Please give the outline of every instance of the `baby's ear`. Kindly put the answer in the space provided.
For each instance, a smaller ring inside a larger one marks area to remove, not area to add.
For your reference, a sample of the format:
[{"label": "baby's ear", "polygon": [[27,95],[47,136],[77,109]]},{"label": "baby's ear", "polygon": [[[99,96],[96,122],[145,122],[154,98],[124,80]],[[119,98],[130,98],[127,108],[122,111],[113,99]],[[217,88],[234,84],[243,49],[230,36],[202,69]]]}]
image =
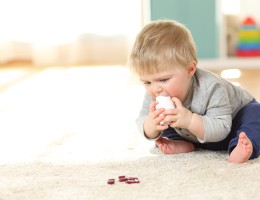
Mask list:
[{"label": "baby's ear", "polygon": [[193,76],[196,70],[196,68],[197,64],[196,61],[192,61],[191,63],[187,68],[188,75],[191,77],[192,76]]}]

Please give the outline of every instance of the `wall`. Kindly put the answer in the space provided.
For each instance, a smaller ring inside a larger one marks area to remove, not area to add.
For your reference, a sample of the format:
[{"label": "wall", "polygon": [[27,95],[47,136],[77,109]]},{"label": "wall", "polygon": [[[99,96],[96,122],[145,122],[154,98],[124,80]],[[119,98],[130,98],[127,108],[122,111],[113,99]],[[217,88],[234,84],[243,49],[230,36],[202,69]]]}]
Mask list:
[{"label": "wall", "polygon": [[197,46],[198,58],[215,58],[219,57],[219,34],[217,22],[216,4],[216,0],[155,0],[151,0],[151,20],[164,19],[174,19],[185,24],[189,28],[192,33]]},{"label": "wall", "polygon": [[260,24],[260,16],[259,12],[260,2],[259,0],[240,0],[240,12],[239,14],[241,19],[246,18],[244,17],[250,16],[254,17],[258,24]]}]

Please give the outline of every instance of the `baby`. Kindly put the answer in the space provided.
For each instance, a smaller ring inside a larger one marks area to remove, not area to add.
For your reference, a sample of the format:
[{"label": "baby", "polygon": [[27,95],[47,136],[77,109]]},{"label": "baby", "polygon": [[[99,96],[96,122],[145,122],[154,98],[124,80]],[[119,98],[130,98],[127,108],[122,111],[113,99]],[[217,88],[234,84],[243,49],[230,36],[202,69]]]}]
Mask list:
[{"label": "baby", "polygon": [[173,20],[158,20],[146,25],[138,35],[135,42],[130,55],[129,62],[130,67],[133,72],[138,75],[145,88],[146,92],[143,102],[143,106],[136,122],[140,132],[149,140],[154,140],[161,151],[166,154],[187,153],[199,148],[217,151],[227,150],[229,155],[228,161],[234,163],[243,163],[258,157],[260,153],[260,105],[251,94],[244,89],[234,85],[221,77],[206,70],[197,67],[197,58],[195,44],[190,31],[183,25]]}]

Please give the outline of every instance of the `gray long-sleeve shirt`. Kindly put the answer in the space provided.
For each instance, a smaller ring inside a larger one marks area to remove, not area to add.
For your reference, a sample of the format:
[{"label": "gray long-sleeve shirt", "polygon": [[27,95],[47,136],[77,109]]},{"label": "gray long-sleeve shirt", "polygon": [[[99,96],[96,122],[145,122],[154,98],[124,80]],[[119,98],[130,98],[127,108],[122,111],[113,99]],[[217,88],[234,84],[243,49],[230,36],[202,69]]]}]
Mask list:
[{"label": "gray long-sleeve shirt", "polygon": [[[241,87],[236,86],[224,79],[219,76],[208,71],[203,69],[197,68],[196,72],[192,79],[191,89],[183,105],[187,109],[202,116],[204,124],[205,135],[203,140],[199,139],[189,131],[187,129],[183,129],[175,128],[176,132],[181,136],[190,141],[200,143],[212,142],[216,142],[225,139],[231,130],[232,120],[240,109],[244,106],[252,101],[254,97]],[[146,93],[143,101],[143,105],[139,115],[138,119],[136,120],[139,131],[144,135],[143,124],[145,119],[149,113],[149,107],[150,103],[154,100]]]}]

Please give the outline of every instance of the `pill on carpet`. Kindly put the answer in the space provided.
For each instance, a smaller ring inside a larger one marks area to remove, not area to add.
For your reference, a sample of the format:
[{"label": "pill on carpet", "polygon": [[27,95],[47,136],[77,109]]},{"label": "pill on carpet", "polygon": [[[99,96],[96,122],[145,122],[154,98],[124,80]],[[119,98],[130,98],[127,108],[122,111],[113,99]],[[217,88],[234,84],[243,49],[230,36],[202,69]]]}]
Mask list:
[{"label": "pill on carpet", "polygon": [[107,183],[110,184],[114,184],[115,183],[115,179],[108,179]]},{"label": "pill on carpet", "polygon": [[128,177],[128,180],[132,180],[139,179],[137,177]]},{"label": "pill on carpet", "polygon": [[[122,176],[118,176],[118,181],[121,182],[125,182],[127,184],[133,184],[140,183],[139,179],[136,177],[130,177]],[[109,180],[108,178],[107,184],[111,184],[109,185],[115,184],[115,180],[114,178],[110,178]]]},{"label": "pill on carpet", "polygon": [[124,182],[128,180],[127,178],[121,178],[120,177],[119,182]]},{"label": "pill on carpet", "polygon": [[136,182],[133,180],[127,180],[126,183],[128,184],[132,184]]}]

